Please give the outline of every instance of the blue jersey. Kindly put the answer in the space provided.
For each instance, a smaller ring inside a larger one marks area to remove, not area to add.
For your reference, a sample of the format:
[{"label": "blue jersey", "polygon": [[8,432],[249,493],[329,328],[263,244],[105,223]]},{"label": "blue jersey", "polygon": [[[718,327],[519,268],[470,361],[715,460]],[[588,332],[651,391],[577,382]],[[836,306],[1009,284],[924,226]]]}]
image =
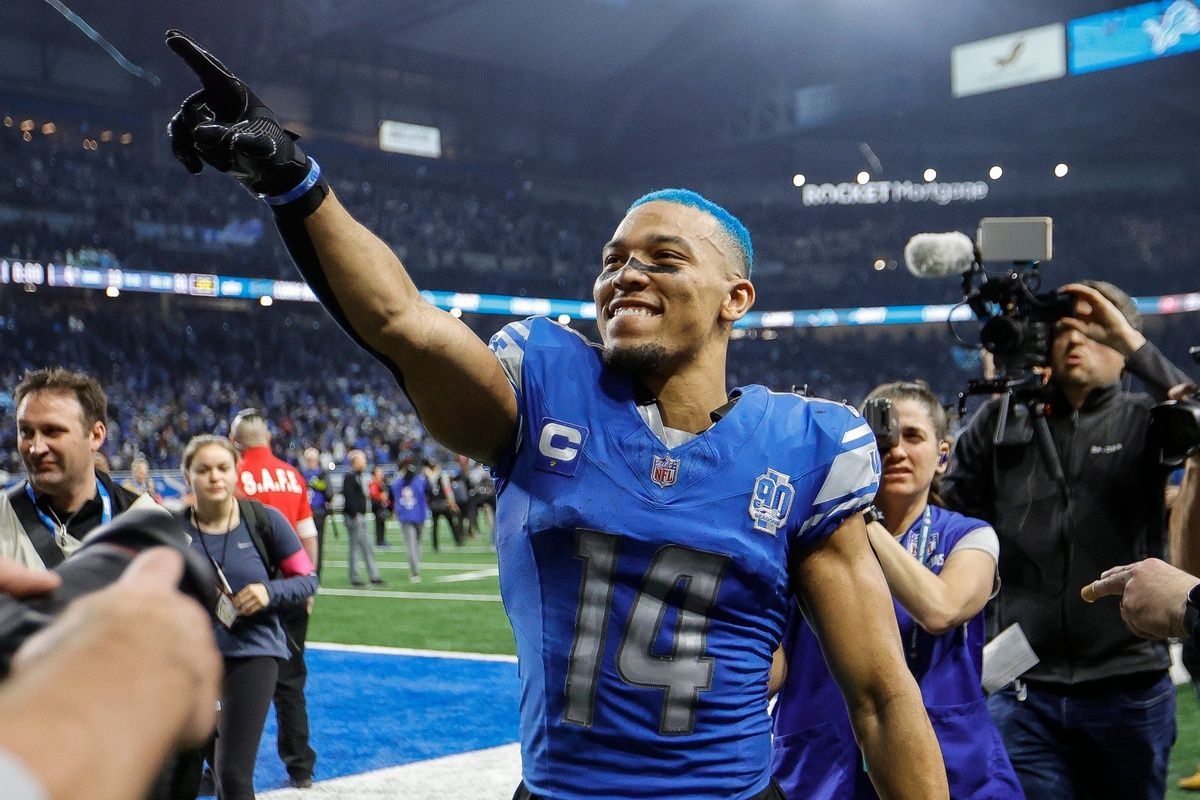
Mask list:
[{"label": "blue jersey", "polygon": [[422,525],[428,516],[428,506],[426,493],[427,481],[423,473],[419,471],[408,477],[400,475],[390,485],[393,501],[393,509],[398,522]]},{"label": "blue jersey", "polygon": [[603,366],[599,350],[570,329],[540,318],[508,325],[491,340],[518,394],[519,428],[507,460],[497,469],[499,496],[496,535],[503,598],[515,635],[522,684],[521,719],[523,778],[533,794],[556,800],[591,798],[746,798],[770,783],[770,727],[766,694],[768,671],[788,613],[788,555],[821,541],[872,500],[880,471],[873,434],[857,413],[840,404],[769,392],[758,385],[735,390],[736,404],[704,434],[669,449],[640,416],[633,379]]},{"label": "blue jersey", "polygon": [[315,512],[325,511],[329,498],[329,490],[324,491],[319,491],[313,488],[311,483],[314,477],[323,477],[328,487],[329,476],[319,467],[310,469],[306,467],[299,470],[306,482],[308,499],[311,509]]},{"label": "blue jersey", "polygon": [[[894,604],[908,666],[917,680],[944,758],[951,797],[964,800],[1016,800],[1024,797],[998,732],[989,715],[981,685],[982,651],[985,635],[983,610],[964,624],[937,637],[922,630],[899,603]],[[846,707],[821,652],[815,635],[794,604],[783,642],[788,658],[788,673],[774,709],[774,774],[787,796],[815,800],[872,799],[877,798],[853,735]],[[933,573],[940,573],[949,554],[966,535],[988,526],[985,522],[929,505],[929,519],[919,518],[899,541]]]}]

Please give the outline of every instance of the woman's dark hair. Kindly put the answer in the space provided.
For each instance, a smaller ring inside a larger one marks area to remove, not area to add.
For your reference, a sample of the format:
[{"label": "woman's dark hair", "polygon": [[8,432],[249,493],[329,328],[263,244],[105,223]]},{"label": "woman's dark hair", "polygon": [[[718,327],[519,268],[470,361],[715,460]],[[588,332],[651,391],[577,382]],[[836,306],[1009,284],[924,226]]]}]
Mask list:
[{"label": "woman's dark hair", "polygon": [[[947,414],[940,400],[924,380],[898,381],[880,384],[867,395],[867,401],[883,397],[895,403],[901,401],[912,401],[920,404],[925,408],[932,423],[935,439],[938,445],[949,438],[949,423]],[[944,505],[940,495],[940,476],[935,474],[929,490],[929,502],[940,507]]]}]

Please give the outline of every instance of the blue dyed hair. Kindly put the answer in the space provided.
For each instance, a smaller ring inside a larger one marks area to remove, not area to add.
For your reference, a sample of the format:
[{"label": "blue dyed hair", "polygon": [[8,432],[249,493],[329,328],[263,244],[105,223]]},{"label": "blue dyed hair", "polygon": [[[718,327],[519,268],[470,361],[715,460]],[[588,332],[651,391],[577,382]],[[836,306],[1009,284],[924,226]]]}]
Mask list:
[{"label": "blue dyed hair", "polygon": [[754,252],[749,232],[741,221],[727,210],[692,190],[676,188],[669,188],[651,192],[634,201],[627,210],[627,214],[640,206],[650,202],[665,201],[698,209],[715,218],[737,246],[744,260],[747,278],[752,274]]}]

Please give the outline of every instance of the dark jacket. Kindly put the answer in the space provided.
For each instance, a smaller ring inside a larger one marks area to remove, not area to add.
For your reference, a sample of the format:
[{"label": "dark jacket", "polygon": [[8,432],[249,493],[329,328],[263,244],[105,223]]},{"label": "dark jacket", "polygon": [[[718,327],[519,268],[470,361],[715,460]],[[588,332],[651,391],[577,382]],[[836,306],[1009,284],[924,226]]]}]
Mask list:
[{"label": "dark jacket", "polygon": [[[1129,393],[1116,384],[1092,391],[1079,411],[1073,411],[1061,392],[1052,385],[1046,395],[1052,409],[1046,421],[1063,477],[1058,479],[1051,459],[1039,444],[1034,423],[1009,420],[1014,434],[1026,429],[1027,442],[994,445],[993,437],[1000,400],[988,401],[966,427],[955,446],[952,462],[943,482],[943,497],[950,509],[991,522],[999,535],[1001,592],[988,611],[992,634],[1018,621],[1041,662],[1026,675],[1026,680],[1065,687],[1165,670],[1169,665],[1166,646],[1135,637],[1123,623],[1115,601],[1084,603],[1079,590],[1107,568],[1163,553],[1165,470],[1145,442],[1153,399],[1149,395]],[[1163,398],[1170,387],[1187,379],[1149,343],[1131,356],[1126,368]]]},{"label": "dark jacket", "polygon": [[342,491],[344,502],[344,513],[349,516],[365,514],[368,508],[368,498],[360,482],[366,473],[358,473],[351,471],[344,476]]}]

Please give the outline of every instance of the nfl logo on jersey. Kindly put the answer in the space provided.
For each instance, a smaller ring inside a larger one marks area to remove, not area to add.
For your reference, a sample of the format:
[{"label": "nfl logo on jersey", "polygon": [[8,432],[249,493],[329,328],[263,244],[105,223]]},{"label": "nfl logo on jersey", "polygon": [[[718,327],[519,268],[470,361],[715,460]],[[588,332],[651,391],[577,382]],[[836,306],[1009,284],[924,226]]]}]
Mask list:
[{"label": "nfl logo on jersey", "polygon": [[674,484],[677,479],[680,460],[666,455],[661,456],[655,455],[653,459],[651,478],[654,483],[664,489]]}]

